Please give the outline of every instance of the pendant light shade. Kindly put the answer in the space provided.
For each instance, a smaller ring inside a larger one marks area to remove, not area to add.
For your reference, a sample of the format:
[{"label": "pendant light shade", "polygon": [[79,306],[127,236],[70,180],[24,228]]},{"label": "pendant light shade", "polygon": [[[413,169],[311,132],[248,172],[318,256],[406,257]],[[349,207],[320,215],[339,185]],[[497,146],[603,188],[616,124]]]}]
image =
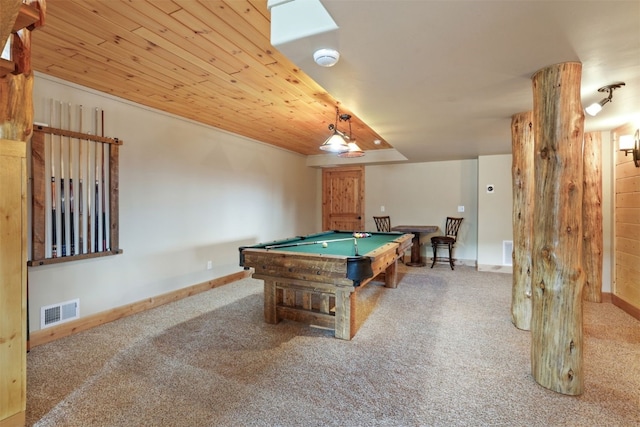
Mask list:
[{"label": "pendant light shade", "polygon": [[365,155],[364,151],[359,147],[355,141],[354,141],[347,143],[348,147],[348,151],[342,152],[338,154],[338,157],[345,158],[352,158],[361,157]]},{"label": "pendant light shade", "polygon": [[335,128],[332,134],[320,147],[321,150],[331,152],[337,153],[341,153],[349,150],[349,146],[344,138]]},{"label": "pendant light shade", "polygon": [[[355,157],[360,157],[364,155],[364,151],[362,151],[353,138],[351,131],[351,115],[347,114],[340,114],[339,110],[336,106],[336,119],[335,124],[330,124],[329,129],[333,132],[330,136],[319,148],[324,151],[338,153],[338,156],[346,158]],[[337,129],[339,121],[347,121],[349,124],[349,135]]]}]

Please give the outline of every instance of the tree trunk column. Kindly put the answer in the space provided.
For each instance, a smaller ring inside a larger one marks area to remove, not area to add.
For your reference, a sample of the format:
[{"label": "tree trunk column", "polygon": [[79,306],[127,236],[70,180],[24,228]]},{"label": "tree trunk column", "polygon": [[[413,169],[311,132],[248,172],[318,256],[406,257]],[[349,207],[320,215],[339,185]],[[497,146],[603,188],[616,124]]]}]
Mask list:
[{"label": "tree trunk column", "polygon": [[14,34],[12,45],[12,58],[15,64],[15,73],[0,77],[0,138],[19,141],[28,141],[33,131],[33,74],[31,68],[31,31],[23,29]]},{"label": "tree trunk column", "polygon": [[582,297],[584,277],[582,269],[582,210],[583,176],[582,150],[584,117],[580,98],[581,64],[576,62],[568,62],[544,68],[533,75],[533,114],[535,149],[535,202],[533,223],[532,280],[531,356],[533,377],[542,386],[563,394],[578,395],[583,392],[583,354]]},{"label": "tree trunk column", "polygon": [[534,155],[533,112],[524,112],[512,116],[512,182],[513,204],[512,213],[513,235],[513,277],[511,310],[513,325],[523,330],[530,330],[531,312],[531,274],[532,266],[531,261],[533,209],[534,205]]},{"label": "tree trunk column", "polygon": [[583,300],[593,302],[602,302],[603,237],[602,210],[602,149],[600,132],[591,132],[584,135],[584,148],[583,152],[584,162],[583,225],[583,267],[585,274],[585,278]]}]

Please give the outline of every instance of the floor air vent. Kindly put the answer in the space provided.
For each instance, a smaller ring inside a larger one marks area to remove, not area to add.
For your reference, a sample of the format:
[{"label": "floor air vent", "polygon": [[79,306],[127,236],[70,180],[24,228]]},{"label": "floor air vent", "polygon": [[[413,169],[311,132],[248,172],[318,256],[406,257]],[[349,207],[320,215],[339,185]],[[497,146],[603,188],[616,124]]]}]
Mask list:
[{"label": "floor air vent", "polygon": [[510,266],[511,266],[513,262],[512,259],[513,245],[513,241],[503,241],[503,265]]},{"label": "floor air vent", "polygon": [[79,299],[75,299],[67,302],[46,306],[41,308],[41,328],[47,327],[62,323],[71,320],[79,318]]}]

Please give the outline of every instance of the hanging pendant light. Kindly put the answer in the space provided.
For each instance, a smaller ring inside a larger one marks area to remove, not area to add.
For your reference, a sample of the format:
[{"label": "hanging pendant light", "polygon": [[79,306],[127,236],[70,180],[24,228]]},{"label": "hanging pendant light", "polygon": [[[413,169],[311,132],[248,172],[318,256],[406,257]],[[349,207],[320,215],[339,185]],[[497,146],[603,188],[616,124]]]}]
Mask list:
[{"label": "hanging pendant light", "polygon": [[349,147],[347,143],[348,137],[342,132],[337,129],[338,121],[350,121],[351,116],[347,114],[340,115],[338,107],[336,107],[336,117],[335,124],[330,124],[328,128],[334,132],[331,135],[319,148],[324,151],[339,153],[345,152],[349,150]]},{"label": "hanging pendant light", "polygon": [[342,158],[352,158],[361,157],[365,155],[364,151],[357,145],[355,138],[353,138],[351,126],[351,119],[350,121],[351,116],[348,116],[349,128],[349,136],[344,138],[346,139],[348,147],[348,150],[337,154]]},{"label": "hanging pendant light", "polygon": [[360,148],[355,141],[353,141],[348,143],[348,147],[349,147],[348,151],[342,152],[338,154],[338,157],[345,158],[352,158],[361,157],[365,155],[364,151]]},{"label": "hanging pendant light", "polygon": [[[332,135],[320,146],[320,150],[337,153],[340,158],[349,158],[362,157],[365,153],[357,144],[352,134],[351,123],[351,115],[347,114],[340,114],[338,107],[336,107],[336,119],[335,124],[330,124],[329,129],[333,131]],[[346,121],[349,125],[349,133],[341,132],[337,127],[339,121]]]},{"label": "hanging pendant light", "polygon": [[333,133],[320,147],[321,150],[330,152],[341,153],[349,150],[348,145],[344,138],[336,128]]}]

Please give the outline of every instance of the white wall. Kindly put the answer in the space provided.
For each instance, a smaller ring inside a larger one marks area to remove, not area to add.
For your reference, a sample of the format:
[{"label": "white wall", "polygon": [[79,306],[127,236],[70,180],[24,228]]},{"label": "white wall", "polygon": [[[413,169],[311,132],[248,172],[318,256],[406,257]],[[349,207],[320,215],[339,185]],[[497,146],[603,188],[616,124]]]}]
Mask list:
[{"label": "white wall", "polygon": [[[504,155],[482,156],[478,158],[478,271],[498,271],[511,273],[512,266],[506,266],[503,262],[503,241],[513,241],[512,212],[512,184],[511,171],[512,155]],[[494,190],[491,194],[487,190],[487,185],[492,185]],[[507,257],[511,261],[511,252]]]},{"label": "white wall", "polygon": [[[512,240],[512,201],[511,154],[500,156],[482,156],[478,160],[478,270],[511,272],[511,268],[502,266],[502,240]],[[602,203],[603,225],[603,257],[602,292],[611,293],[613,255],[613,178],[615,145],[611,140],[609,132],[602,132]],[[495,191],[492,195],[486,193],[486,184],[495,184]]]},{"label": "white wall", "polygon": [[[79,298],[82,317],[239,271],[238,246],[318,231],[321,208],[316,199],[318,172],[306,166],[305,157],[251,140],[156,111],[37,73],[34,88],[35,122],[48,123],[46,107],[52,99],[89,108],[99,108],[105,110],[105,135],[123,140],[124,144],[120,150],[120,245],[125,253],[121,255],[29,268],[29,311],[31,332],[40,329],[40,307]],[[208,260],[213,261],[213,270],[206,270]]]},{"label": "white wall", "polygon": [[[381,214],[391,216],[392,225],[438,225],[444,231],[446,216],[464,217],[459,234],[454,255],[458,261],[475,266],[477,255],[477,172],[477,160],[460,160],[454,161],[369,166],[365,167],[366,191],[365,213],[366,217],[365,225],[368,230],[376,230],[372,216]],[[422,237],[421,253],[423,257],[431,257],[430,235]],[[464,206],[465,212],[458,212],[458,206]],[[385,206],[385,212],[381,212],[381,206]]]}]

